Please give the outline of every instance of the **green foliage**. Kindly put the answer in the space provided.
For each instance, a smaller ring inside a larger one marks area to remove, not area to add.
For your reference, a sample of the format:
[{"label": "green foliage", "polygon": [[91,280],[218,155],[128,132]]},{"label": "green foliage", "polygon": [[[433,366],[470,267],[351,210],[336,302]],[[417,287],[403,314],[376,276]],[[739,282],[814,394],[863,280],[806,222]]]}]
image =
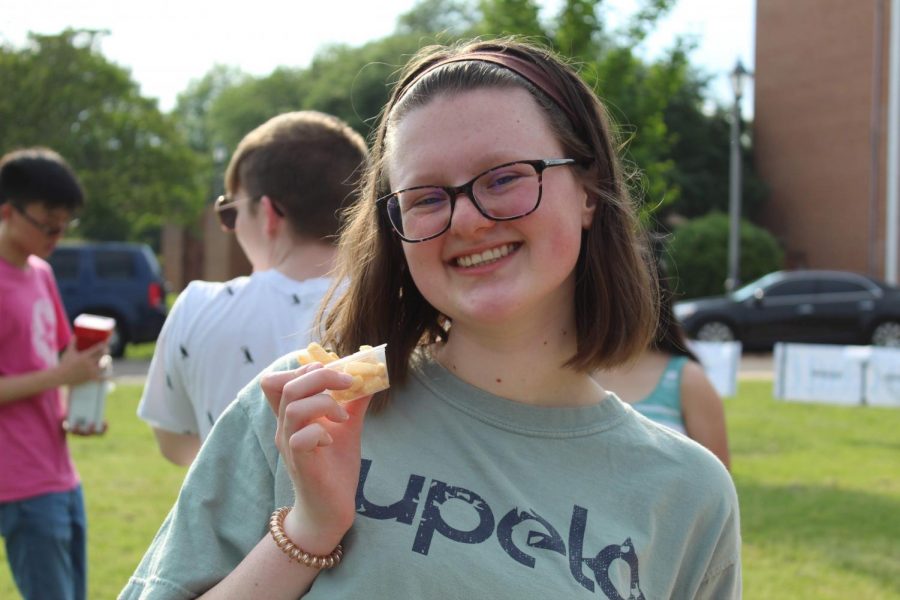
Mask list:
[{"label": "green foliage", "polygon": [[[672,212],[692,217],[727,208],[729,127],[726,112],[705,106],[706,80],[689,67],[690,44],[680,41],[663,57],[652,62],[640,58],[639,48],[646,35],[671,8],[675,0],[642,0],[624,26],[615,32],[605,29],[603,0],[563,0],[555,17],[541,23],[537,0],[422,0],[398,19],[396,33],[357,47],[338,45],[321,48],[308,68],[280,68],[263,77],[252,77],[220,64],[181,93],[172,115],[161,115],[154,101],[143,97],[127,70],[107,61],[98,50],[99,32],[68,30],[56,36],[34,35],[22,50],[0,45],[0,150],[39,144],[55,148],[73,164],[88,190],[88,203],[79,236],[98,239],[133,239],[158,244],[158,231],[163,221],[191,223],[206,202],[222,191],[223,170],[238,141],[249,131],[280,112],[312,108],[337,115],[368,136],[387,98],[390,83],[410,55],[423,45],[474,36],[513,33],[551,44],[574,61],[575,67],[608,105],[634,193],[641,202],[643,219],[654,226]],[[754,217],[767,192],[752,170],[752,147],[744,149],[744,215]]]},{"label": "green foliage", "polygon": [[223,65],[216,65],[200,79],[192,81],[184,92],[178,95],[177,102],[173,114],[177,119],[177,123],[192,149],[211,156],[217,144],[224,141],[210,137],[213,132],[209,120],[209,114],[212,106],[223,92],[248,80],[249,77],[236,68]]},{"label": "green foliage", "polygon": [[307,69],[278,69],[268,76],[243,79],[221,90],[208,106],[204,125],[209,128],[205,136],[223,149],[226,156],[231,154],[239,141],[249,131],[275,115],[292,110],[318,110],[340,117],[366,137],[370,134],[376,120],[388,98],[389,82],[409,57],[420,47],[439,40],[450,41],[449,34],[431,34],[412,32],[396,34],[358,47],[332,45],[319,51]]},{"label": "green foliage", "polygon": [[470,0],[421,0],[407,12],[401,15],[397,21],[397,34],[438,34],[463,35],[469,31],[473,31],[477,23],[476,12]]},{"label": "green foliage", "polygon": [[554,45],[562,53],[573,58],[586,59],[596,55],[597,47],[597,39],[603,32],[603,25],[596,12],[597,0],[566,0],[560,12],[557,27],[554,33]]},{"label": "green foliage", "polygon": [[377,119],[389,97],[390,83],[408,58],[421,47],[441,40],[448,41],[454,39],[450,34],[431,34],[423,32],[408,32],[395,34],[359,47],[333,46],[318,53],[305,75],[308,92],[303,104],[304,108],[320,110],[339,116],[367,138],[374,129]]},{"label": "green foliage", "polygon": [[299,109],[306,92],[301,69],[277,68],[270,76],[259,78],[250,78],[222,90],[210,107],[208,117],[212,131],[211,139],[225,147],[227,157],[231,154],[244,135],[277,114]]},{"label": "green foliage", "polygon": [[[730,115],[720,107],[709,115],[704,109],[704,80],[696,73],[689,71],[682,85],[675,90],[664,109],[664,119],[672,140],[671,155],[675,163],[672,182],[680,191],[679,198],[669,207],[669,211],[691,218],[716,210],[724,212],[728,211],[730,166]],[[767,195],[767,188],[755,173],[752,164],[752,147],[745,142],[742,149],[742,215],[751,219],[758,215]],[[750,128],[744,123],[741,130],[747,132]],[[750,140],[745,134],[744,140]]]},{"label": "green foliage", "polygon": [[34,145],[49,146],[62,154],[77,172],[86,190],[87,204],[81,219],[81,236],[104,240],[130,239],[148,241],[156,245],[156,234],[163,220],[190,220],[202,205],[199,198],[198,160],[176,127],[174,119],[159,112],[155,101],[142,97],[128,70],[106,61],[97,48],[100,32],[67,30],[57,35],[32,35],[23,49],[0,46],[0,146],[4,151]]},{"label": "green foliage", "polygon": [[[686,62],[683,56],[675,57],[668,61],[648,65],[638,58],[630,47],[607,48],[602,58],[594,63],[595,88],[605,102],[618,129],[619,137],[623,144],[622,153],[628,170],[636,175],[632,185],[636,196],[642,204],[644,213],[652,213],[677,200],[680,192],[674,180],[674,161],[671,155],[671,136],[664,118],[664,112],[670,97],[682,84],[686,71]],[[590,74],[585,73],[586,79],[590,82]]]},{"label": "green foliage", "polygon": [[205,183],[204,197],[208,202],[224,192],[224,173],[229,157],[229,149],[221,131],[212,121],[211,112],[213,106],[224,92],[249,81],[249,77],[236,68],[220,65],[216,65],[200,79],[192,81],[185,91],[178,95],[176,106],[173,113],[179,128],[196,154],[200,163],[198,167],[200,179]]},{"label": "green foliage", "polygon": [[[689,62],[690,45],[680,41],[663,57],[651,63],[639,57],[636,47],[655,23],[671,9],[673,0],[644,0],[622,30],[614,32],[604,30],[603,3],[597,0],[565,0],[554,22],[541,25],[536,1],[529,0],[423,0],[398,19],[396,34],[360,46],[334,45],[321,49],[307,69],[278,69],[266,77],[241,77],[217,67],[182,97],[196,111],[176,111],[193,146],[209,154],[211,146],[227,157],[247,131],[284,110],[315,109],[337,115],[368,137],[388,97],[390,83],[404,63],[419,47],[436,42],[446,43],[478,33],[499,34],[505,32],[534,36],[573,59],[576,68],[607,104],[617,133],[633,191],[641,204],[644,221],[655,227],[667,213],[677,212],[691,216],[703,214],[727,201],[728,171],[727,156],[728,122],[719,112],[709,116],[702,110],[705,81],[692,72]],[[746,149],[745,214],[754,215],[765,190],[751,172],[750,149]],[[222,164],[211,180],[221,181]],[[196,130],[201,122],[206,131]]]},{"label": "green foliage", "polygon": [[541,25],[539,19],[539,7],[535,0],[480,0],[479,5],[482,17],[481,21],[478,25],[479,33],[490,36],[511,35],[518,35],[535,38],[547,39],[547,33]]},{"label": "green foliage", "polygon": [[675,4],[677,0],[645,0],[632,15],[625,29],[627,38],[633,45],[641,42],[647,37],[660,18],[666,15],[672,8]]},{"label": "green foliage", "polygon": [[[669,271],[677,280],[677,292],[685,298],[723,294],[728,268],[729,217],[721,213],[712,213],[687,222],[676,229],[669,245],[668,254]],[[770,272],[780,269],[783,261],[783,252],[773,236],[765,230],[744,220],[740,226],[740,280],[745,283],[752,281]]]}]

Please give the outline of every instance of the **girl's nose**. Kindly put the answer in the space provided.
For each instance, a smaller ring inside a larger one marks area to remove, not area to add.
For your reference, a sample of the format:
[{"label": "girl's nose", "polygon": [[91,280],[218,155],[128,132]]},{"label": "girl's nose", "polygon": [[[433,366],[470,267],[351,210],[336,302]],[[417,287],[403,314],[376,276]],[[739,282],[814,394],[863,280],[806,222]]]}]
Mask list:
[{"label": "girl's nose", "polygon": [[468,194],[461,192],[457,197],[451,220],[451,224],[450,229],[453,234],[463,236],[470,236],[478,233],[482,230],[491,228],[495,225],[495,221],[487,218],[477,208],[473,200]]}]

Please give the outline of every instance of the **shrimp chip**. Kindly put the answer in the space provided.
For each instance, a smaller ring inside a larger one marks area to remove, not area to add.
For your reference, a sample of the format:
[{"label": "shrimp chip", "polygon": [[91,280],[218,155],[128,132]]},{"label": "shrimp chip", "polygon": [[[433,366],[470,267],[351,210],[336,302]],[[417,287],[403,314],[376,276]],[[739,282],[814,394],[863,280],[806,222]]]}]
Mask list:
[{"label": "shrimp chip", "polygon": [[390,386],[386,363],[385,350],[385,344],[375,347],[363,345],[358,352],[340,359],[336,354],[325,349],[319,343],[311,342],[306,349],[299,350],[297,358],[301,365],[317,362],[321,363],[327,368],[353,376],[353,382],[350,388],[343,390],[328,390],[329,394],[338,402],[344,403],[366,395],[370,395],[386,389]]}]

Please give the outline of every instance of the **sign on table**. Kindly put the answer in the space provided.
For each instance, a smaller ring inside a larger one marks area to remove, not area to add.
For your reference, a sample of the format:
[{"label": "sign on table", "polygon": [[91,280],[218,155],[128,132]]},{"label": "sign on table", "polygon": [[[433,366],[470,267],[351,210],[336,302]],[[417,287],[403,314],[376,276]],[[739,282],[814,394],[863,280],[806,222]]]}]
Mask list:
[{"label": "sign on table", "polygon": [[788,400],[818,402],[845,405],[857,405],[900,406],[900,349],[865,346],[850,346],[778,343],[774,350],[775,379],[774,394],[776,398]]},{"label": "sign on table", "polygon": [[738,368],[741,358],[742,346],[740,342],[709,342],[694,340],[688,340],[688,346],[698,357],[707,376],[721,397],[736,396]]}]

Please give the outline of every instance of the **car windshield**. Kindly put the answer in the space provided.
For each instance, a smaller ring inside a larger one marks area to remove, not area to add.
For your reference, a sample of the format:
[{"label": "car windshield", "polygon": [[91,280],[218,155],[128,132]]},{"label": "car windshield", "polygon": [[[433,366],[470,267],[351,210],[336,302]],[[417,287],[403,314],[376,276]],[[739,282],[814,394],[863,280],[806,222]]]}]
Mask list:
[{"label": "car windshield", "polygon": [[781,278],[781,272],[774,272],[766,275],[761,278],[754,281],[733,292],[730,296],[736,301],[741,302],[746,300],[753,296],[755,290],[759,288],[765,288]]}]

